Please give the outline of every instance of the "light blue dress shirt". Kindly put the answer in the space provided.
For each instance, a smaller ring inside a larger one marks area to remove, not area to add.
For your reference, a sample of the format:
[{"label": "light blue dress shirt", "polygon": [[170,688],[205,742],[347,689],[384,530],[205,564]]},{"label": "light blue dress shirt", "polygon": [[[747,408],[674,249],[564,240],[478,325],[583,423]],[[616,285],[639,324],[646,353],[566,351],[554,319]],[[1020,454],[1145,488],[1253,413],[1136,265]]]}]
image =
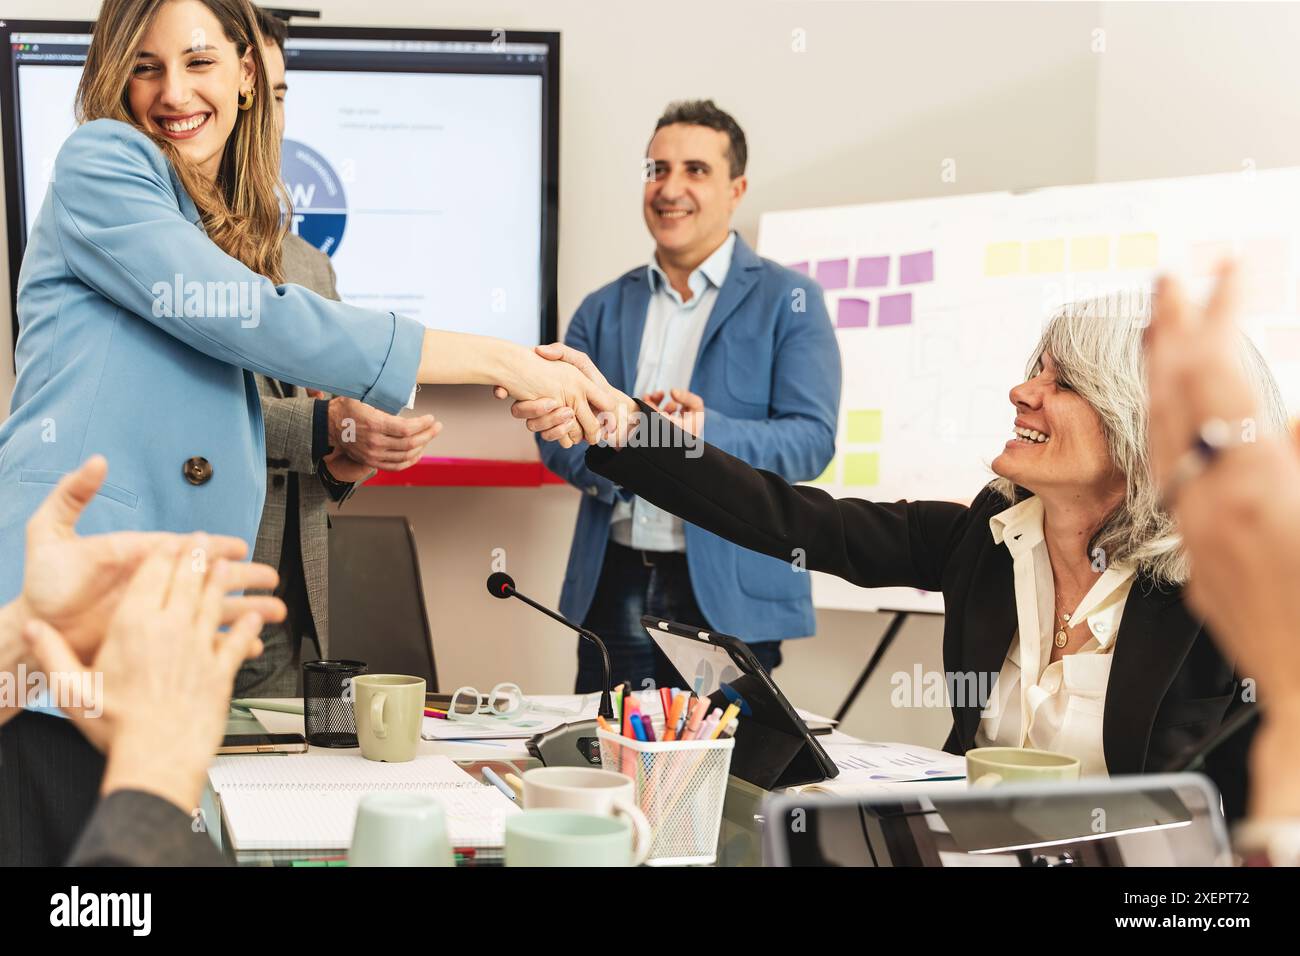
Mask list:
[{"label": "light blue dress shirt", "polygon": [[[668,402],[670,390],[689,388],[704,331],[730,267],[736,242],[735,232],[730,232],[724,241],[687,279],[692,298],[684,301],[657,263],[652,260],[648,267],[648,280],[652,290],[638,358],[634,394],[639,397],[649,392],[663,391]],[[686,548],[683,520],[638,497],[615,504],[609,537],[618,544],[640,550],[684,552]]]}]

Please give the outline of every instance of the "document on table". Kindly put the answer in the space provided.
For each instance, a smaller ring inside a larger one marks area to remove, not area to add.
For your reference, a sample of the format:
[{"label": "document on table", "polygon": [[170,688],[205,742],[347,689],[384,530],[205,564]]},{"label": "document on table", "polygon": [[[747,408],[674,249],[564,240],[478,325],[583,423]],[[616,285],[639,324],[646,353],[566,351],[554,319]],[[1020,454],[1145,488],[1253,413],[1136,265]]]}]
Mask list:
[{"label": "document on table", "polygon": [[793,789],[800,792],[861,793],[887,792],[901,785],[927,782],[937,788],[948,789],[952,783],[965,787],[965,758],[914,744],[853,741],[824,743],[824,748],[841,773],[836,778]]},{"label": "document on table", "polygon": [[480,783],[443,755],[424,755],[403,763],[369,761],[359,755],[306,755],[234,755],[216,758],[209,771],[209,781],[220,800],[233,847],[238,850],[281,849],[306,850],[340,850],[350,846],[358,805],[365,794],[377,792],[416,792],[428,794],[445,808],[449,838],[455,846],[496,847],[503,845],[506,816],[519,812],[517,805],[494,787]]},{"label": "document on table", "polygon": [[421,737],[426,740],[483,740],[528,738],[577,721],[595,719],[599,706],[599,694],[582,695],[530,695],[525,699],[534,706],[527,713],[511,718],[494,718],[487,715],[477,715],[473,720],[424,717]]}]

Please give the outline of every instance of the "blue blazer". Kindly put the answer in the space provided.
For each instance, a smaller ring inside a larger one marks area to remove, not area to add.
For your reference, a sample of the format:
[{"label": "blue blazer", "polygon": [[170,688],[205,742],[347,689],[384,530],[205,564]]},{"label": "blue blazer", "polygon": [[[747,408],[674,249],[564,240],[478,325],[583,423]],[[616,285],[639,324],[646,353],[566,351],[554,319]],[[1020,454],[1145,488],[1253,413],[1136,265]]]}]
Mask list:
[{"label": "blue blazer", "polygon": [[[77,128],[58,153],[54,175],[26,249],[18,283],[17,377],[10,416],[0,427],[0,604],[16,596],[22,584],[25,522],[61,476],[97,452],[109,459],[109,479],[77,525],[81,534],[127,529],[213,532],[243,537],[252,551],[263,505],[266,465],[261,405],[252,373],[361,399],[394,414],[410,399],[421,354],[423,327],[414,320],[345,305],[291,284],[277,286],[224,253],[206,236],[197,210],[161,151],[131,124],[99,119]],[[205,460],[186,477],[186,461]]]},{"label": "blue blazer", "polygon": [[[704,436],[710,444],[789,481],[811,480],[821,474],[834,454],[841,381],[840,354],[821,289],[812,279],[759,257],[738,236],[732,263],[706,326],[688,388],[705,400]],[[786,562],[742,548],[688,523],[685,535],[690,576],[697,602],[708,621],[696,623],[754,642],[809,636],[816,630],[808,575]],[[646,266],[638,267],[588,296],[572,318],[565,342],[589,355],[613,385],[625,392],[632,391],[651,291]],[[586,493],[580,507],[560,602],[562,614],[582,622],[591,606],[605,553],[618,486],[585,467],[585,443],[569,449],[538,440],[546,466]]]}]

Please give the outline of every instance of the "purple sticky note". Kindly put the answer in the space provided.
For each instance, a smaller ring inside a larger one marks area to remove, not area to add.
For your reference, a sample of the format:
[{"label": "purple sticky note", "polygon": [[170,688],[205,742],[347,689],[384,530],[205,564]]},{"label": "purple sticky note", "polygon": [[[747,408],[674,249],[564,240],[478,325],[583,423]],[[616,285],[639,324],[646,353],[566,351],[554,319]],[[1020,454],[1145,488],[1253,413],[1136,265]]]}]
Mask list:
[{"label": "purple sticky note", "polygon": [[816,281],[826,290],[844,289],[848,283],[848,259],[820,260],[816,266]]},{"label": "purple sticky note", "polygon": [[926,251],[900,256],[900,284],[909,284],[934,281],[934,266],[933,251]]},{"label": "purple sticky note", "polygon": [[805,275],[809,275],[810,273],[809,263],[806,261],[800,262],[790,263],[787,267],[794,271],[800,272]]},{"label": "purple sticky note", "polygon": [[881,296],[879,303],[879,312],[877,324],[881,327],[912,324],[912,293],[907,293]]},{"label": "purple sticky note", "polygon": [[860,328],[869,326],[870,310],[870,300],[846,298],[838,302],[836,324],[837,328]]},{"label": "purple sticky note", "polygon": [[859,288],[868,287],[881,287],[887,285],[888,281],[890,260],[888,256],[880,257],[866,257],[857,259],[854,281],[854,286]]}]

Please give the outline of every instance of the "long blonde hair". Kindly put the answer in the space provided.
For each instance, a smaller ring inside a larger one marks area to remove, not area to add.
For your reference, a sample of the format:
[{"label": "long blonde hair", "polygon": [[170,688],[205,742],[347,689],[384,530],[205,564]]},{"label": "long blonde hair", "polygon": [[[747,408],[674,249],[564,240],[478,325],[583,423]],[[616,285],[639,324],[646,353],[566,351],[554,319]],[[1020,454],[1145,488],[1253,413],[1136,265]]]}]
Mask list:
[{"label": "long blonde hair", "polygon": [[241,59],[251,48],[255,66],[252,108],[240,111],[225,147],[215,183],[207,178],[165,138],[149,133],[131,113],[127,91],[140,42],[158,9],[169,0],[105,0],[96,23],[76,97],[76,115],[79,123],[105,118],[128,122],[150,136],[170,162],[201,215],[207,234],[224,252],[276,283],[282,282],[281,244],[291,216],[290,200],[280,180],[280,140],[273,111],[273,101],[261,53],[261,36],[249,0],[200,0],[217,18],[227,39],[234,43]]}]

